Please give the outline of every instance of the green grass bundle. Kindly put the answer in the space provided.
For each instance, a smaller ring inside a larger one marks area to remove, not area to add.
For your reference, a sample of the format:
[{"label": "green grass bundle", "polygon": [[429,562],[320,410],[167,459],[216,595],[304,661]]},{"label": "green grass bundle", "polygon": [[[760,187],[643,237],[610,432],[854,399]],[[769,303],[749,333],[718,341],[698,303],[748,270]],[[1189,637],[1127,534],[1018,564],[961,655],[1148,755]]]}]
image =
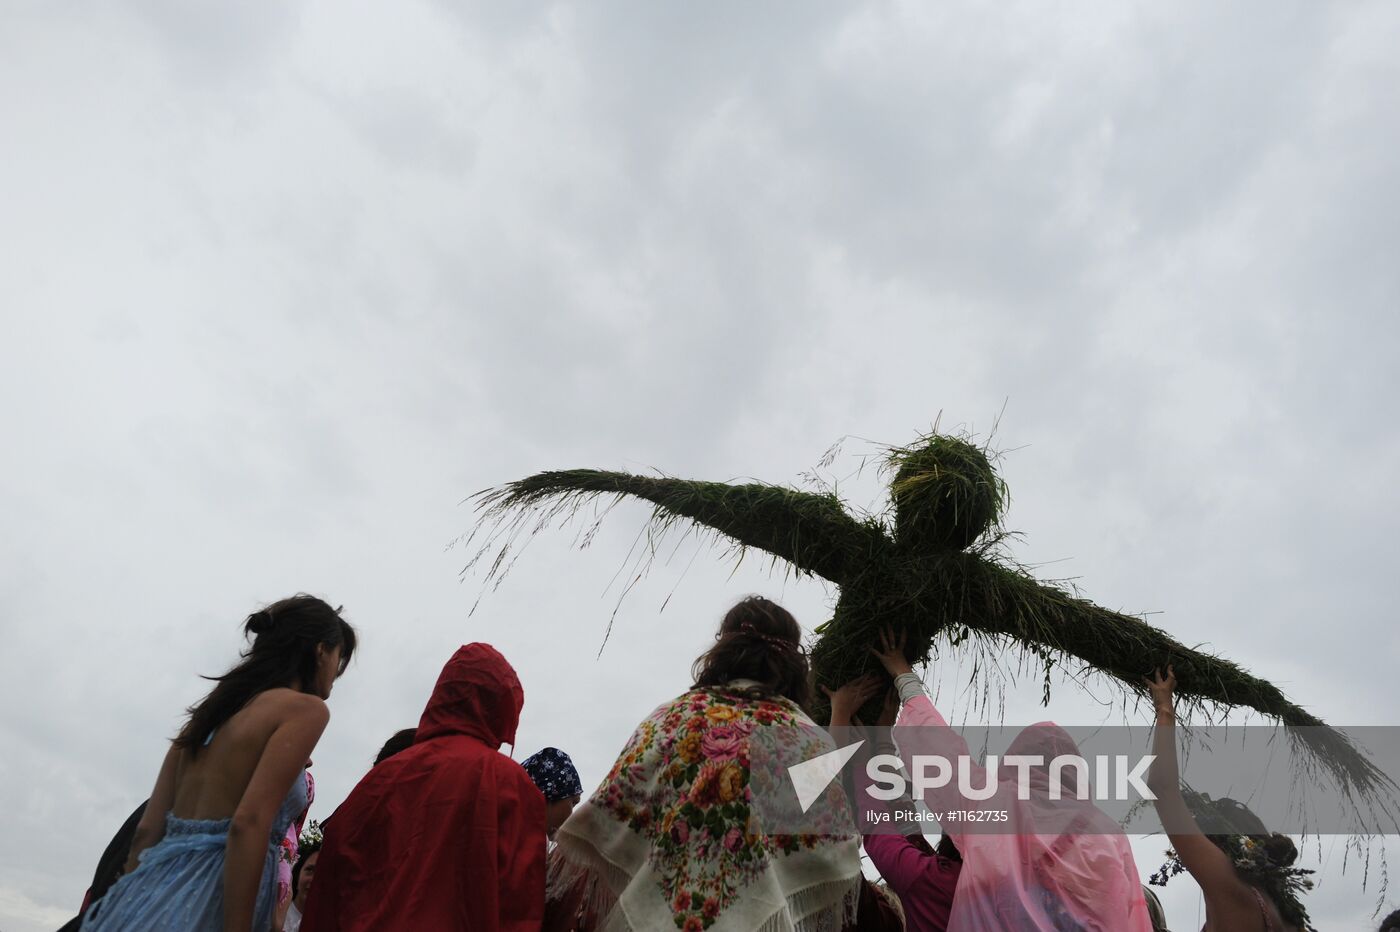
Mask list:
[{"label": "green grass bundle", "polygon": [[495,551],[487,580],[505,573],[515,540],[572,517],[578,509],[600,498],[611,504],[631,496],[653,503],[652,536],[684,523],[711,534],[738,558],[752,548],[787,563],[792,572],[820,576],[840,588],[839,600],[810,653],[818,684],[834,687],[878,667],[868,650],[882,625],[907,631],[910,660],[923,663],[937,648],[977,652],[976,674],[998,687],[1010,673],[1002,662],[1009,652],[1043,672],[1044,700],[1049,700],[1052,667],[1057,664],[1073,674],[1098,674],[1141,697],[1143,677],[1171,663],[1187,710],[1249,708],[1289,726],[1314,726],[1293,734],[1346,798],[1372,807],[1396,786],[1342,735],[1288,699],[1278,688],[1223,658],[1188,647],[1137,617],[1108,610],[1059,587],[1036,579],[1006,555],[1001,520],[1009,495],[984,450],[962,438],[934,433],[889,452],[891,515],[856,518],[837,496],[760,483],[730,484],[592,470],[547,471],[478,495],[484,526],[493,529],[472,562]]}]

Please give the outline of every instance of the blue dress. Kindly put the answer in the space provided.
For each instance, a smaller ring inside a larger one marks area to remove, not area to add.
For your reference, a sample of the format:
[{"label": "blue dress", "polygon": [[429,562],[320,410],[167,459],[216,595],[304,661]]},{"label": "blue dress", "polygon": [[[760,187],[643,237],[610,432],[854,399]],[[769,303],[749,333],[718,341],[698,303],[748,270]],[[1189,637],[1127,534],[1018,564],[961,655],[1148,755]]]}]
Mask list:
[{"label": "blue dress", "polygon": [[[210,820],[181,819],[167,812],[165,834],[159,843],[141,853],[137,868],[119,880],[87,913],[80,930],[167,930],[171,932],[220,932],[223,928],[223,876],[230,819]],[[293,820],[306,810],[308,803],[306,775],[303,770],[281,805],[273,821],[255,908],[253,930],[270,929],[276,905],[278,859],[281,855],[281,841]]]}]

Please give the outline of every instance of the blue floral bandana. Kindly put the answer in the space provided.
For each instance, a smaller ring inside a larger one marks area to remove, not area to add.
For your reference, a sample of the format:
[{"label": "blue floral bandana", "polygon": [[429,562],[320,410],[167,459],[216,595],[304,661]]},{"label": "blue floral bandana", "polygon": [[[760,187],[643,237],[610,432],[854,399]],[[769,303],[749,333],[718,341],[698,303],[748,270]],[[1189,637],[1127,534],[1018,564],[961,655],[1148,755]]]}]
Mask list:
[{"label": "blue floral bandana", "polygon": [[522,765],[525,770],[550,803],[582,794],[581,781],[571,759],[565,752],[553,747],[547,747],[525,760]]}]

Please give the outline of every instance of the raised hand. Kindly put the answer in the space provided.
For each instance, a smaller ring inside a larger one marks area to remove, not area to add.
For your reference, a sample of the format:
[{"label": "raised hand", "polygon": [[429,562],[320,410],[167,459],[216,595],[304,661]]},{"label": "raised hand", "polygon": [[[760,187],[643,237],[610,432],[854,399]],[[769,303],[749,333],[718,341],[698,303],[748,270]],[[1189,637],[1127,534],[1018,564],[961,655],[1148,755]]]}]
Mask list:
[{"label": "raised hand", "polygon": [[834,690],[823,686],[823,690],[829,699],[831,708],[830,725],[835,726],[851,725],[855,720],[855,714],[865,703],[878,694],[885,685],[881,677],[872,673],[851,681]]},{"label": "raised hand", "polygon": [[1174,695],[1176,687],[1176,679],[1171,665],[1169,664],[1164,675],[1161,670],[1155,671],[1153,675],[1144,680],[1153,701],[1154,709],[1159,713],[1174,713]]},{"label": "raised hand", "polygon": [[901,704],[898,692],[892,684],[887,687],[881,711],[875,723],[878,727],[890,727],[894,725],[897,719]]},{"label": "raised hand", "polygon": [[878,638],[878,645],[870,649],[892,678],[913,671],[905,653],[908,632],[901,629],[897,636],[888,625],[881,629]]}]

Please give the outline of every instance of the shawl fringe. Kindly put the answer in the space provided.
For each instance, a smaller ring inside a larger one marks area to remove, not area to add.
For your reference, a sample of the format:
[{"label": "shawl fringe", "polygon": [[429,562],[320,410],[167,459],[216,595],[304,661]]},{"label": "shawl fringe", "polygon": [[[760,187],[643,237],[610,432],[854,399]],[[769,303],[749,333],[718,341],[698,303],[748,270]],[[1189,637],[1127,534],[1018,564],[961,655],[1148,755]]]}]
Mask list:
[{"label": "shawl fringe", "polygon": [[[635,928],[618,905],[618,893],[626,888],[633,878],[629,872],[610,862],[594,849],[584,853],[556,848],[549,864],[546,883],[546,899],[552,903],[575,903],[579,914],[595,917],[588,927],[609,932],[655,932]],[[861,873],[853,877],[814,885],[788,895],[785,904],[755,928],[754,932],[837,932],[855,925],[861,890]]]},{"label": "shawl fringe", "polygon": [[621,911],[616,909],[618,897],[614,891],[624,890],[632,876],[625,870],[611,863],[594,851],[586,861],[568,853],[560,846],[556,846],[548,863],[546,881],[546,903],[568,903],[581,915],[595,917],[588,927],[601,930],[611,927],[615,911],[620,917]]}]

